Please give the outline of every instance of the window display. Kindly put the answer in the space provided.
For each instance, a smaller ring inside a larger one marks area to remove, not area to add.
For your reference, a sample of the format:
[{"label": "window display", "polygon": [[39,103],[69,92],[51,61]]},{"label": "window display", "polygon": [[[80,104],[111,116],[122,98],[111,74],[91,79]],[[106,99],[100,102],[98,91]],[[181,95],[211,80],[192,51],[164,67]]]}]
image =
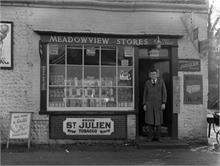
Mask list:
[{"label": "window display", "polygon": [[132,48],[127,48],[126,50],[121,46],[117,47],[111,46],[98,46],[76,45],[70,45],[48,44],[48,64],[48,77],[48,110],[88,110],[134,110],[134,68],[134,54],[131,52]]}]

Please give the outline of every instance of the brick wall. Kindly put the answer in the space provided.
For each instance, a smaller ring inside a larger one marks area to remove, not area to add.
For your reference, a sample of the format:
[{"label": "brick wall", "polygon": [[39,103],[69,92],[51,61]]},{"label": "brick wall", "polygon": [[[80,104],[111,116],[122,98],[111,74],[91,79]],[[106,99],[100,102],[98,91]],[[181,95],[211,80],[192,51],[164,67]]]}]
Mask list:
[{"label": "brick wall", "polygon": [[[206,14],[190,14],[179,12],[173,13],[168,11],[156,12],[151,10],[149,11],[128,12],[96,10],[68,9],[45,8],[1,6],[2,21],[12,21],[14,24],[13,53],[14,59],[14,70],[0,70],[0,109],[2,140],[5,141],[8,133],[9,111],[34,111],[33,132],[33,141],[37,143],[48,142],[48,123],[47,116],[38,115],[40,108],[40,59],[38,51],[38,44],[40,37],[34,32],[35,30],[65,32],[86,32],[101,33],[124,34],[158,34],[181,35],[185,36],[179,42],[178,54],[179,58],[200,58],[197,52],[190,42],[190,39],[182,23],[181,18],[186,19],[188,27],[199,26],[199,40],[206,39]],[[203,73],[203,92],[204,105],[183,105],[183,89],[181,89],[181,107],[178,122],[179,138],[189,137],[196,138],[203,138],[206,136],[205,119],[205,113],[207,97],[207,61],[204,57],[201,61],[202,67],[200,74]],[[128,126],[134,126],[135,118],[128,116]],[[181,88],[183,84],[183,72],[178,72],[181,79]],[[129,138],[134,138],[134,131],[128,131]]]}]

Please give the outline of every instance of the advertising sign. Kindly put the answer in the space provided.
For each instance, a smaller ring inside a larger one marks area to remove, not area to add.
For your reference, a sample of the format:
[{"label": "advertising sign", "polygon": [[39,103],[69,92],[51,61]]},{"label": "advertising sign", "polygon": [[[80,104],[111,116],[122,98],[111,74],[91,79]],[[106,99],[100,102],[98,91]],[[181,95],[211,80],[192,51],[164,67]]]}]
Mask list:
[{"label": "advertising sign", "polygon": [[11,22],[0,22],[0,68],[11,69],[12,67],[12,29],[13,23]]},{"label": "advertising sign", "polygon": [[67,135],[111,135],[114,131],[114,122],[110,119],[112,118],[66,118],[63,122],[63,132]]},{"label": "advertising sign", "polygon": [[184,104],[203,104],[203,94],[202,79],[202,75],[184,75]]},{"label": "advertising sign", "polygon": [[178,69],[179,71],[183,71],[194,72],[202,70],[200,68],[200,60],[196,59],[179,59],[178,62]]},{"label": "advertising sign", "polygon": [[30,129],[31,117],[31,113],[11,113],[11,118],[10,127],[9,138],[12,139],[28,139],[30,135]]}]

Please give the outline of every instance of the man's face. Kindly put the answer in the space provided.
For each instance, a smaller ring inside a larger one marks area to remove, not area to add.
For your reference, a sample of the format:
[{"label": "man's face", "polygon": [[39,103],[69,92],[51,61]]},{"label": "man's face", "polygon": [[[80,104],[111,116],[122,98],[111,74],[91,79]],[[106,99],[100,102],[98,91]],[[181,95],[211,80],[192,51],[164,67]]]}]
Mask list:
[{"label": "man's face", "polygon": [[155,72],[150,72],[150,78],[152,79],[156,79],[157,77],[157,73]]}]

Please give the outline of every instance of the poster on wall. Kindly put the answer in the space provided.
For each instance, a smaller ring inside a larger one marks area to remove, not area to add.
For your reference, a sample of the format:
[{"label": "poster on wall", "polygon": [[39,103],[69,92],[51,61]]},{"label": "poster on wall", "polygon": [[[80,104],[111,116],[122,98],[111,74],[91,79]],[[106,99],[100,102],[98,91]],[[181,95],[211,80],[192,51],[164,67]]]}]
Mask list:
[{"label": "poster on wall", "polygon": [[12,40],[13,36],[12,35],[13,23],[11,22],[0,22],[0,68],[3,69],[12,69]]},{"label": "poster on wall", "polygon": [[184,75],[184,104],[203,104],[203,88],[202,79],[202,75]]}]

